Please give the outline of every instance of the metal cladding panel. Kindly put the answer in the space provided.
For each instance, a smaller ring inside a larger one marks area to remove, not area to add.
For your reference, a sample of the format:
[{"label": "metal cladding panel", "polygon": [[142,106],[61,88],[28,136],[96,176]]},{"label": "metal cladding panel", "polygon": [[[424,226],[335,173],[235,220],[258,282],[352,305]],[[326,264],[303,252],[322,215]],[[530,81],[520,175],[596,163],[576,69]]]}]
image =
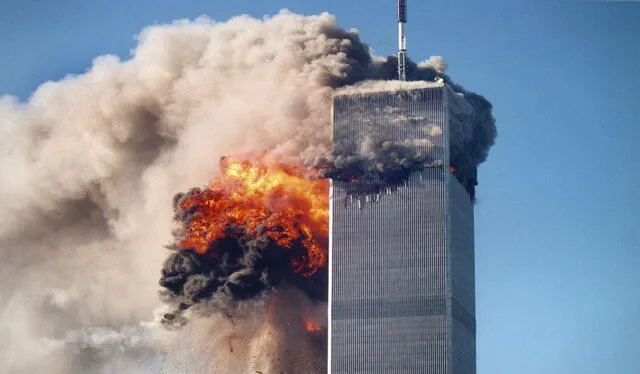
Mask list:
[{"label": "metal cladding panel", "polygon": [[414,175],[409,186],[399,188],[394,192],[373,197],[352,198],[347,195],[339,182],[334,182],[332,251],[334,264],[333,277],[341,280],[340,287],[332,290],[334,310],[333,318],[341,318],[342,303],[354,300],[376,300],[382,297],[392,297],[394,305],[401,300],[425,299],[435,296],[444,298],[446,289],[445,278],[446,245],[445,196],[444,172],[435,168],[422,172],[422,182]]},{"label": "metal cladding panel", "polygon": [[413,145],[417,151],[429,156],[435,162],[444,163],[445,154],[444,149],[445,145],[443,133],[446,117],[444,112],[443,87],[433,87],[407,91],[366,93],[360,94],[338,95],[334,97],[333,108],[333,153],[340,156],[351,155],[361,155],[373,151],[368,148],[382,140],[389,146],[394,144]]},{"label": "metal cladding panel", "polygon": [[334,183],[332,249],[332,373],[447,373],[447,285],[445,207],[445,177],[441,169],[431,169],[422,173],[422,181],[415,174],[409,184],[388,195],[384,194],[359,203],[350,201],[338,183]]},{"label": "metal cladding panel", "polygon": [[334,152],[339,155],[362,154],[371,138],[414,145],[430,155],[434,166],[412,174],[407,183],[386,193],[364,195],[354,194],[349,182],[334,181],[332,186],[331,291],[331,373],[420,373],[437,374],[452,373],[452,325],[451,279],[449,275],[448,202],[449,175],[445,152],[446,112],[442,86],[398,92],[383,92],[349,95],[339,95],[334,98]]}]

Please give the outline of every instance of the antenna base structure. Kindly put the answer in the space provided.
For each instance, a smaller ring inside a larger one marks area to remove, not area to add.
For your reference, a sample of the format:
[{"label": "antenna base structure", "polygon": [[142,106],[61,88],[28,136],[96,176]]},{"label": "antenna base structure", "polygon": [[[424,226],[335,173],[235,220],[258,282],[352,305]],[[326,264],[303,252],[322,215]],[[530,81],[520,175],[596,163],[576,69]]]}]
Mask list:
[{"label": "antenna base structure", "polygon": [[405,25],[407,20],[406,11],[406,0],[397,0],[397,10],[398,32],[398,53],[397,57],[398,77],[399,81],[406,81],[406,44]]},{"label": "antenna base structure", "polygon": [[398,53],[397,57],[398,79],[401,81],[406,81],[406,51],[400,50]]}]

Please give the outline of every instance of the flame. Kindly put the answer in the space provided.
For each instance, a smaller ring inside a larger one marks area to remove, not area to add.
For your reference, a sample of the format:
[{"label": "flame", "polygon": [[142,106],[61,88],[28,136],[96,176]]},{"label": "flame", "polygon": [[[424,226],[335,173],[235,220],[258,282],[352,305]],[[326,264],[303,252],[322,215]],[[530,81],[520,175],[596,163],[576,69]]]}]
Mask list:
[{"label": "flame", "polygon": [[248,159],[221,158],[221,175],[210,183],[209,187],[191,195],[180,203],[182,208],[196,213],[185,228],[185,235],[179,244],[180,248],[216,257],[211,244],[227,236],[229,225],[243,226],[249,234],[256,236],[265,235],[277,245],[288,248],[301,243],[306,252],[290,260],[295,272],[308,277],[327,265],[328,231],[328,180],[315,178],[313,171],[302,166],[275,162],[267,163],[262,158]]},{"label": "flame", "polygon": [[306,318],[305,317],[304,323],[305,321],[305,330],[308,332],[318,332],[322,331],[322,327],[318,324],[310,319]]}]

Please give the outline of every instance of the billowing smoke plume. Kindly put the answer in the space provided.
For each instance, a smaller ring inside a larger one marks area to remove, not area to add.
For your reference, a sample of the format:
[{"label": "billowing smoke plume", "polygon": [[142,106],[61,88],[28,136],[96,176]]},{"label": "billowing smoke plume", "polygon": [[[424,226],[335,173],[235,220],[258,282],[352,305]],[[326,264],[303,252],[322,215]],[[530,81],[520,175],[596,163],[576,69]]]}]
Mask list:
[{"label": "billowing smoke plume", "polygon": [[[178,331],[165,331],[151,312],[161,306],[158,296],[158,277],[168,253],[163,246],[174,241],[171,202],[175,193],[203,185],[219,172],[216,160],[225,155],[268,152],[286,160],[312,166],[332,158],[328,109],[333,89],[369,78],[393,78],[394,60],[374,59],[356,34],[338,27],[333,16],[326,14],[310,17],[282,13],[264,21],[242,16],[220,24],[205,18],[145,28],[130,60],[121,61],[115,56],[100,56],[86,73],[41,85],[25,104],[11,97],[0,97],[0,172],[4,177],[0,187],[0,287],[1,315],[0,371],[7,373],[90,373],[221,372],[225,373],[268,372],[312,372],[323,369],[316,346],[294,338],[306,334],[304,325],[297,329],[301,309],[321,323],[324,306],[310,301],[298,291],[285,289],[242,303],[231,319],[224,315],[196,318]],[[183,281],[170,278],[174,269],[197,275],[211,268],[201,254],[174,254],[164,267],[167,290]],[[495,135],[495,127],[474,128],[469,155],[473,164],[483,161]],[[474,106],[474,123],[480,126],[492,122],[489,102],[456,86]],[[434,79],[442,74],[442,64],[410,64],[409,76],[415,79]],[[186,288],[195,292],[179,295],[192,304],[209,296],[195,279]],[[230,243],[232,248],[250,245],[246,243]]]},{"label": "billowing smoke plume", "polygon": [[[393,55],[386,59],[377,59],[369,65],[367,76],[375,81],[368,80],[342,91],[353,94],[389,91],[397,91],[400,96],[405,90],[429,86],[429,82],[446,83],[453,91],[455,96],[465,99],[459,104],[470,108],[454,108],[457,100],[452,100],[450,107],[452,113],[450,127],[450,164],[454,166],[453,173],[474,200],[478,165],[485,161],[497,135],[491,104],[483,97],[456,84],[445,73],[448,64],[440,57],[433,57],[419,64],[407,59],[407,79],[414,82],[388,81],[397,77],[397,59]],[[393,188],[405,181],[412,172],[443,165],[443,161],[434,155],[441,153],[425,138],[405,141],[392,141],[389,137],[371,135],[364,138],[355,150],[350,144],[345,150],[340,147],[340,139],[333,139],[338,144],[328,162],[320,164],[327,177],[348,182],[358,182],[351,185],[350,190],[355,193],[374,194],[384,189]],[[385,113],[390,121],[399,114]],[[439,136],[439,132],[430,136]]]}]

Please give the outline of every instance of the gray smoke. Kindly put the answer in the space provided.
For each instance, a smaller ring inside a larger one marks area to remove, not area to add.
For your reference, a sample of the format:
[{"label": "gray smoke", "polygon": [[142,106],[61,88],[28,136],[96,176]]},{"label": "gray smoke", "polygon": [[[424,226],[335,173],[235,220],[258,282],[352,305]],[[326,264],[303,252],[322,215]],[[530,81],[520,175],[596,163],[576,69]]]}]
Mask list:
[{"label": "gray smoke", "polygon": [[[375,138],[370,136],[365,138],[356,152],[334,147],[331,157],[318,165],[324,171],[324,175],[333,179],[352,183],[349,191],[356,194],[375,194],[385,189],[394,188],[405,182],[411,173],[428,168],[442,166],[442,161],[435,157],[439,152],[437,147],[431,147],[431,151],[424,152],[425,144],[415,144],[411,141],[399,142],[384,138]],[[452,118],[451,135],[458,140],[450,145],[450,162],[455,168],[454,174],[474,200],[477,182],[477,166],[486,160],[489,150],[494,144],[497,134],[491,103],[482,96],[467,90],[455,83],[445,73],[448,64],[440,57],[435,56],[419,64],[407,59],[407,80],[415,82],[444,82],[458,95],[463,98],[470,107],[463,110],[458,110],[457,118]],[[397,57],[391,56],[386,59],[374,59],[367,70],[367,78],[381,81],[397,79]],[[367,81],[347,90],[352,93],[383,91],[398,91],[400,95],[404,90],[411,89],[415,84],[400,82],[375,82]],[[420,143],[427,139],[419,139]]]},{"label": "gray smoke", "polygon": [[[284,12],[263,21],[243,16],[219,24],[206,18],[149,27],[141,32],[138,44],[126,62],[113,55],[98,57],[86,73],[41,85],[26,103],[7,96],[0,98],[0,200],[0,333],[0,360],[2,373],[85,373],[207,372],[244,373],[266,366],[293,373],[298,368],[319,367],[312,347],[302,343],[291,348],[291,338],[300,340],[299,313],[285,313],[283,318],[262,317],[269,302],[291,311],[306,307],[313,314],[325,310],[301,295],[285,298],[273,293],[243,304],[233,319],[218,315],[194,319],[179,331],[164,331],[151,312],[160,305],[157,280],[167,254],[162,246],[172,241],[171,200],[176,191],[186,191],[211,179],[218,172],[216,162],[222,155],[268,151],[280,157],[315,165],[330,158],[331,142],[328,110],[333,88],[371,78],[388,78],[394,59],[383,62],[371,56],[368,48],[354,32],[342,30],[331,15],[304,17]],[[483,160],[495,135],[495,128],[478,129],[469,152],[473,160]],[[476,123],[483,126],[492,115],[485,99],[468,94],[476,100]],[[412,78],[435,78],[439,73],[437,65],[412,65]],[[278,365],[267,363],[274,354],[278,355]],[[260,349],[265,344],[277,347]]]},{"label": "gray smoke", "polygon": [[349,190],[351,194],[360,195],[378,194],[384,190],[399,186],[407,180],[412,173],[431,167],[440,167],[442,163],[433,156],[434,152],[428,152],[424,150],[424,140],[391,141],[377,137],[365,137],[357,154],[342,153],[338,150],[332,158],[331,166],[325,167],[323,175],[334,180],[349,182],[350,186]]},{"label": "gray smoke", "polygon": [[[0,359],[5,373],[42,372],[41,367],[52,373],[103,372],[130,364],[129,351],[86,346],[81,340],[68,338],[69,332],[101,327],[132,335],[124,328],[148,319],[159,304],[157,279],[168,252],[162,247],[171,241],[172,224],[171,200],[174,194],[205,183],[217,173],[217,160],[224,155],[268,150],[281,156],[311,163],[327,154],[330,144],[328,105],[333,87],[361,79],[371,56],[356,34],[339,29],[333,16],[326,14],[310,17],[283,13],[264,21],[242,16],[220,24],[204,18],[145,28],[130,60],[121,61],[113,55],[97,58],[87,73],[42,85],[25,104],[6,96],[0,102],[2,128],[0,173],[4,176],[0,189],[0,297],[2,308]],[[178,361],[176,349],[195,344],[183,331],[142,340],[137,352],[147,350],[141,357],[170,355],[173,362]],[[66,302],[56,304],[51,297],[52,290],[64,290]],[[43,341],[66,341],[65,349],[50,349]],[[43,346],[39,356],[34,356],[32,346]],[[144,372],[144,367],[128,367],[129,372]],[[237,372],[231,366],[224,373]]]}]

